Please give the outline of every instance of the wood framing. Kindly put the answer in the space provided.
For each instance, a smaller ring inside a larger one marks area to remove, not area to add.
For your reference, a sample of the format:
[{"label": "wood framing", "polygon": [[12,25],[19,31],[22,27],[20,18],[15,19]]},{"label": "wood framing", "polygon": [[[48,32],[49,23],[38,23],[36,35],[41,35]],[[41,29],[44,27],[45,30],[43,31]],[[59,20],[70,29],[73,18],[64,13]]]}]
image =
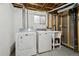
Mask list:
[{"label": "wood framing", "polygon": [[68,39],[68,46],[71,47],[72,47],[71,44],[71,37],[70,30],[71,32],[70,27],[70,15],[68,10],[67,15],[67,27],[68,25],[67,32],[68,37],[67,35],[68,38],[67,41]]},{"label": "wood framing", "polygon": [[[65,34],[67,36],[66,40],[65,38],[63,38],[66,42],[63,44],[68,45],[68,16],[67,12],[66,11],[62,13],[62,32],[64,32],[64,29],[66,29],[66,33],[64,33],[61,34],[64,35]],[[64,25],[63,21],[64,22],[65,20],[66,22],[65,27]],[[63,17],[67,17],[66,18],[64,21]],[[66,36],[62,36],[64,37]]]},{"label": "wood framing", "polygon": [[78,52],[79,50],[79,18],[78,20]]},{"label": "wood framing", "polygon": [[71,45],[71,34],[70,30],[71,32],[70,25],[70,17],[69,10],[66,11],[62,13],[61,14],[61,31],[63,31],[63,26],[62,22],[64,21],[63,18],[63,16],[67,16],[67,21],[66,19],[67,23],[67,41],[66,46],[71,47],[69,48],[73,48]]},{"label": "wood framing", "polygon": [[[57,17],[58,21],[58,24],[60,20],[60,25],[59,23],[58,25],[58,29],[59,27],[61,32],[62,30],[62,14],[60,14],[62,13],[58,14],[58,19]],[[61,19],[59,19],[59,18],[60,18]]]},{"label": "wood framing", "polygon": [[62,32],[62,14],[60,17],[61,21],[61,26],[60,24],[61,30]]},{"label": "wood framing", "polygon": [[52,15],[50,14],[48,14],[48,28],[52,28]]},{"label": "wood framing", "polygon": [[59,28],[60,26],[60,31],[62,31],[62,13],[58,14],[58,17],[60,17],[60,25]]},{"label": "wood framing", "polygon": [[77,35],[78,39],[78,52],[79,50],[79,6],[78,9],[78,15],[77,13],[78,17],[77,21],[78,23],[77,22],[78,30],[77,34],[78,36]]},{"label": "wood framing", "polygon": [[56,15],[56,31],[58,31],[58,15]]},{"label": "wood framing", "polygon": [[26,9],[35,10],[44,11],[48,11],[61,6],[67,3],[12,3],[14,7],[21,8],[23,7],[22,4],[24,5]]},{"label": "wood framing", "polygon": [[55,26],[54,19],[54,15],[52,15],[52,30],[54,30],[54,24]]},{"label": "wood framing", "polygon": [[49,28],[49,13],[48,16],[48,23],[47,21],[48,25],[47,28]]},{"label": "wood framing", "polygon": [[52,17],[52,31],[53,29],[53,21],[54,23],[53,18],[53,14]]}]

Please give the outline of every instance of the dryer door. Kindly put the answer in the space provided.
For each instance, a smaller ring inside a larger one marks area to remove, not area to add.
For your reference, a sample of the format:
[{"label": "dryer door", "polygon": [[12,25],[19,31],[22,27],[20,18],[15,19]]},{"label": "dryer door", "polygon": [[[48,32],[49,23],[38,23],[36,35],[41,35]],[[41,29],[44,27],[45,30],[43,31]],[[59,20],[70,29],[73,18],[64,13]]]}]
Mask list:
[{"label": "dryer door", "polygon": [[18,42],[19,46],[18,44],[19,48],[19,53],[20,51],[19,55],[24,55],[22,56],[26,55],[24,56],[31,55],[37,54],[36,53],[36,33],[28,32],[29,33],[25,33],[22,35],[22,39],[17,40],[20,42]]},{"label": "dryer door", "polygon": [[51,34],[47,32],[41,32],[37,35],[39,35],[38,40],[38,51],[39,53],[51,50]]}]

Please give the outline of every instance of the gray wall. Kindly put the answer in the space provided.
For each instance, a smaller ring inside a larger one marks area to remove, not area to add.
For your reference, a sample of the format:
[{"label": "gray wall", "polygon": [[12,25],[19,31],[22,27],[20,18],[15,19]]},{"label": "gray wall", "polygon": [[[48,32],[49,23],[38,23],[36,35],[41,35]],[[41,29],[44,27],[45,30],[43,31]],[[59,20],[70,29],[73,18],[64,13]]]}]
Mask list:
[{"label": "gray wall", "polygon": [[[3,4],[0,4],[0,57],[1,55],[4,56],[10,55],[10,49],[14,42],[15,42],[16,36],[16,32],[18,32],[20,28],[23,28],[23,24],[22,19],[23,21],[22,16],[22,9],[18,8],[15,8],[11,5],[13,4],[7,4],[9,3],[5,4],[7,3]],[[47,14],[46,12],[35,11],[29,10],[28,18],[29,22],[28,20],[28,26],[29,28],[34,27],[34,28],[37,27],[35,28],[39,27],[42,28],[40,27],[44,28],[42,27],[47,27]],[[46,24],[42,25],[41,25],[37,24],[39,25],[33,23],[34,21],[32,20],[34,20],[33,16],[34,18],[34,14],[41,15],[45,15],[46,17]],[[27,9],[25,12],[25,26],[27,29]]]},{"label": "gray wall", "polygon": [[7,3],[3,4],[0,3],[0,57],[2,55],[3,56],[11,54],[10,53],[10,47],[12,44],[13,39],[14,41],[14,36],[13,27],[14,29],[13,24],[13,8],[12,4],[5,4]]}]

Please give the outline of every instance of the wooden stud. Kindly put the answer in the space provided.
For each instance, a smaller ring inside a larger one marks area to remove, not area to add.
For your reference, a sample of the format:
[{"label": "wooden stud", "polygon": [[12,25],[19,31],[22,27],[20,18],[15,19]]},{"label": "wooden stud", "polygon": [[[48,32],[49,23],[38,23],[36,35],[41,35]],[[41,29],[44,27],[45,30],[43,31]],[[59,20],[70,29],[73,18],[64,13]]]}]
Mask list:
[{"label": "wooden stud", "polygon": [[[70,16],[68,11],[66,12],[64,12],[60,14],[61,20],[61,24],[60,28],[61,26],[61,31],[63,31],[62,25],[64,24],[62,24],[63,18],[62,18],[65,14],[67,17],[67,42],[66,46],[71,47],[69,48],[73,48],[73,46],[71,46],[71,34],[70,30],[71,32],[70,23]],[[79,36],[79,32],[78,30],[78,34]],[[78,39],[78,44],[79,42],[79,41]],[[77,38],[79,39],[79,37]],[[79,23],[78,24],[79,26]],[[79,28],[78,29],[79,31]],[[79,48],[79,45],[78,46]],[[79,50],[79,49],[78,48],[78,50]]]},{"label": "wooden stud", "polygon": [[60,26],[60,31],[62,31],[62,14],[61,13],[57,15],[60,17],[60,22],[61,20],[60,24],[59,28]]},{"label": "wooden stud", "polygon": [[52,15],[51,13],[51,28],[53,23]]},{"label": "wooden stud", "polygon": [[61,32],[62,30],[62,14],[61,17],[61,27],[60,25],[61,28]]},{"label": "wooden stud", "polygon": [[54,15],[52,15],[52,30],[54,30]]},{"label": "wooden stud", "polygon": [[58,31],[58,15],[56,15],[56,31]]},{"label": "wooden stud", "polygon": [[67,43],[69,47],[69,13],[67,16]]},{"label": "wooden stud", "polygon": [[48,28],[52,28],[52,16],[53,15],[49,14],[48,19],[48,25],[49,23]]},{"label": "wooden stud", "polygon": [[49,13],[48,16],[48,24],[47,28],[49,28]]},{"label": "wooden stud", "polygon": [[52,16],[52,31],[53,29],[53,14]]},{"label": "wooden stud", "polygon": [[55,27],[56,25],[56,32],[57,30],[57,14],[56,17],[56,22]]},{"label": "wooden stud", "polygon": [[79,50],[79,19],[78,21],[78,52]]},{"label": "wooden stud", "polygon": [[78,38],[78,52],[79,50],[79,7],[78,9],[78,19],[77,20],[78,24],[77,22],[78,30],[78,34],[77,32]]},{"label": "wooden stud", "polygon": [[70,45],[71,41],[70,30],[70,23],[69,25],[70,20],[70,16],[68,10],[67,12],[63,12],[61,15],[61,31],[63,31],[62,24],[63,26],[62,21],[63,21],[62,17],[66,15],[67,17],[67,21],[66,19],[67,23],[67,42],[66,46],[70,47],[71,48],[73,47]]},{"label": "wooden stud", "polygon": [[71,44],[71,34],[70,30],[71,32],[70,25],[70,16],[68,11],[67,10],[68,15],[67,13],[67,27],[68,25],[67,32],[68,37],[67,35],[68,39],[67,37],[68,44],[68,47],[72,48],[70,47],[72,47]]}]

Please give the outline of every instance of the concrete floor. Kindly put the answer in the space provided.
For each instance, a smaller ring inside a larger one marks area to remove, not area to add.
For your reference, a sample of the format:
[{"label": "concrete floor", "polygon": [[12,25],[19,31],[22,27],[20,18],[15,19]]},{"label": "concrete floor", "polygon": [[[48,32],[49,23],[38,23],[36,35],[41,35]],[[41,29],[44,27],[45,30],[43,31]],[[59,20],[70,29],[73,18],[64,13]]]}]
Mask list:
[{"label": "concrete floor", "polygon": [[73,50],[66,47],[62,46],[62,48],[56,48],[55,50],[41,54],[37,54],[37,56],[79,56],[79,53],[73,51]]},{"label": "concrete floor", "polygon": [[[62,48],[57,48],[54,50],[47,52],[35,55],[38,56],[79,56],[79,53],[73,51],[73,50],[66,47],[62,46]],[[15,55],[14,51],[11,55],[11,56],[15,56]]]}]

